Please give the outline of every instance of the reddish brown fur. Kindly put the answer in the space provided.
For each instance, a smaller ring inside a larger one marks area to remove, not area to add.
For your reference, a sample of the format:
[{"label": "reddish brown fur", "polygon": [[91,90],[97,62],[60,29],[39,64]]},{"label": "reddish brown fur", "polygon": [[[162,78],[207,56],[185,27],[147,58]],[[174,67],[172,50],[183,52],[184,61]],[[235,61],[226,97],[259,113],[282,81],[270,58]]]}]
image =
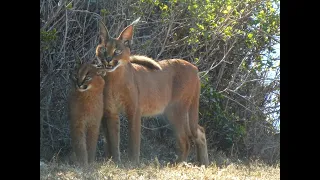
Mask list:
[{"label": "reddish brown fur", "polygon": [[[200,83],[197,67],[184,60],[178,59],[163,60],[158,62],[149,59],[145,61],[137,55],[135,63],[131,63],[130,49],[123,44],[127,40],[131,40],[133,31],[132,25],[128,26],[117,39],[110,38],[105,27],[100,23],[102,43],[98,45],[96,52],[97,57],[103,61],[106,66],[112,67],[106,74],[105,78],[104,101],[105,105],[104,116],[102,121],[108,143],[108,155],[113,157],[115,161],[120,161],[119,144],[120,139],[119,137],[120,125],[118,113],[123,112],[127,115],[129,123],[129,159],[135,163],[139,163],[140,145],[141,117],[146,116],[152,116],[160,114],[164,114],[169,120],[174,127],[180,149],[180,153],[177,162],[186,161],[190,148],[190,139],[196,143],[198,158],[201,164],[208,165],[208,160],[207,147],[204,129],[198,125],[198,115],[200,88]],[[122,54],[113,57],[111,61],[106,61],[108,58],[101,53],[100,48],[105,48],[107,52],[107,56],[113,56],[113,49],[122,49]],[[149,68],[157,66],[157,64],[162,68]],[[120,65],[116,65],[118,60]]]},{"label": "reddish brown fur", "polygon": [[[90,64],[82,64],[77,73],[75,85],[71,92],[69,101],[70,117],[70,127],[72,144],[78,163],[85,166],[94,161],[95,158],[96,148],[98,138],[100,123],[102,118],[103,112],[103,95],[104,81],[102,77],[98,75],[98,70]],[[92,86],[91,88],[85,91],[81,91],[78,84],[82,81],[85,75],[92,77],[91,81],[85,82],[83,84]]]}]

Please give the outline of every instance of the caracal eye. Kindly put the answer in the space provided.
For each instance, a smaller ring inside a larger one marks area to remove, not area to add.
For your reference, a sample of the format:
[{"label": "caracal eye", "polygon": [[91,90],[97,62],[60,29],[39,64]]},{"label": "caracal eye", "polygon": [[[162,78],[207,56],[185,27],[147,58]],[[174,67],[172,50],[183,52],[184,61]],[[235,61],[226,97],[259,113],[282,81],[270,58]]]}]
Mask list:
[{"label": "caracal eye", "polygon": [[92,78],[88,76],[84,79],[87,81],[91,80]]},{"label": "caracal eye", "polygon": [[100,50],[101,53],[104,53],[105,52],[105,48],[103,47],[101,47]]},{"label": "caracal eye", "polygon": [[115,50],[114,54],[117,55],[121,54],[122,52],[122,50],[118,49],[116,50]]}]

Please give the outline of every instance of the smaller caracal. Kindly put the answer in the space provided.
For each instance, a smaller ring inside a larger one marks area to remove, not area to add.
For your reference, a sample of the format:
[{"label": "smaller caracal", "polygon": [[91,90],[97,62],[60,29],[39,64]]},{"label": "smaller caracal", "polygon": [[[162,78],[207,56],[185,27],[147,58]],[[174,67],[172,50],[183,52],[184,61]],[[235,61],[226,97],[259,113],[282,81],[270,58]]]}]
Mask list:
[{"label": "smaller caracal", "polygon": [[72,76],[73,82],[73,88],[71,92],[69,102],[70,118],[70,122],[71,140],[74,153],[75,151],[76,158],[78,163],[85,166],[94,161],[95,158],[97,142],[99,133],[99,129],[103,113],[103,96],[104,80],[101,76],[105,76],[105,70],[98,67],[92,64],[81,64],[79,68],[76,69],[76,73]]}]

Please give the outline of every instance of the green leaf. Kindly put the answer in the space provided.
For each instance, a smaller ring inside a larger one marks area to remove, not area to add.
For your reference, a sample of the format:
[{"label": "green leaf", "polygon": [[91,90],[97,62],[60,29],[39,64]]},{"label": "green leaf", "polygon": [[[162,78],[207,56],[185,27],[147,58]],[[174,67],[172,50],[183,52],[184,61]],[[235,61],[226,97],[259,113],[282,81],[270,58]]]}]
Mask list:
[{"label": "green leaf", "polygon": [[71,9],[72,7],[72,3],[70,2],[66,7],[66,9]]},{"label": "green leaf", "polygon": [[204,26],[202,24],[198,24],[196,25],[200,28],[198,29],[204,30]]},{"label": "green leaf", "polygon": [[276,11],[275,10],[274,8],[270,8],[270,12],[272,13]]},{"label": "green leaf", "polygon": [[198,7],[197,3],[196,5],[195,3],[193,6],[194,9],[197,9]]},{"label": "green leaf", "polygon": [[196,58],[194,59],[196,64],[199,62],[199,58]]},{"label": "green leaf", "polygon": [[246,36],[250,39],[252,39],[253,35],[254,34],[250,33]]},{"label": "green leaf", "polygon": [[163,6],[160,6],[160,8],[163,12],[164,11],[168,10],[168,6],[164,4]]},{"label": "green leaf", "polygon": [[100,12],[101,15],[106,15],[108,11],[105,9],[101,9]]}]

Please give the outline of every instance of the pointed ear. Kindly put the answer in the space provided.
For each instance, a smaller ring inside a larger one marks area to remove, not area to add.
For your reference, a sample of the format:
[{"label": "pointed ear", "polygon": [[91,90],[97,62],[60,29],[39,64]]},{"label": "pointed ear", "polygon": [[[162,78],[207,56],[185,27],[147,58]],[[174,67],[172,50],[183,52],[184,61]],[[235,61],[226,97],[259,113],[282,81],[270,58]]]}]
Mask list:
[{"label": "pointed ear", "polygon": [[102,76],[102,77],[106,75],[106,69],[100,68],[98,68],[96,72],[97,75]]},{"label": "pointed ear", "polygon": [[135,25],[139,22],[140,18],[140,17],[134,21],[121,32],[118,38],[118,39],[123,40],[132,40],[133,34],[133,29],[134,25]]},{"label": "pointed ear", "polygon": [[101,43],[105,44],[108,40],[110,36],[109,37],[109,33],[106,27],[102,21],[99,21],[100,37],[100,43]]},{"label": "pointed ear", "polygon": [[123,40],[132,40],[133,34],[133,27],[134,26],[130,25],[126,27],[120,34],[118,38],[118,39]]}]

